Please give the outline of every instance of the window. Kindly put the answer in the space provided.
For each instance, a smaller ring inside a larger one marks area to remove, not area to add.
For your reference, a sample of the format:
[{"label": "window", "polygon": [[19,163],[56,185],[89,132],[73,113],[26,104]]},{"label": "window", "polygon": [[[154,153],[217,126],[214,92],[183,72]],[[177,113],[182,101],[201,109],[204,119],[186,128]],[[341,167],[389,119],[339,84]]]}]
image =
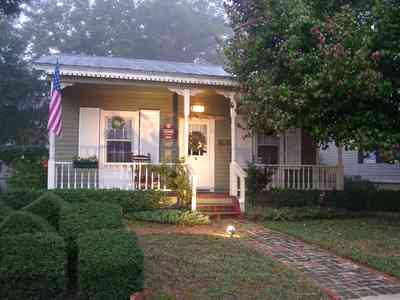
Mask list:
[{"label": "window", "polygon": [[276,136],[269,136],[261,134],[257,134],[257,143],[256,152],[257,158],[256,162],[258,163],[267,164],[278,164],[279,160],[279,148],[280,138]]},{"label": "window", "polygon": [[133,131],[132,127],[133,121],[132,119],[123,118],[115,116],[116,117],[110,117],[106,119],[106,149],[107,153],[106,156],[107,162],[112,163],[117,163],[130,162],[132,158],[133,142]]},{"label": "window", "polygon": [[190,124],[189,127],[189,152],[188,154],[192,156],[203,156],[207,155],[208,151],[207,146],[207,125],[205,124]]}]

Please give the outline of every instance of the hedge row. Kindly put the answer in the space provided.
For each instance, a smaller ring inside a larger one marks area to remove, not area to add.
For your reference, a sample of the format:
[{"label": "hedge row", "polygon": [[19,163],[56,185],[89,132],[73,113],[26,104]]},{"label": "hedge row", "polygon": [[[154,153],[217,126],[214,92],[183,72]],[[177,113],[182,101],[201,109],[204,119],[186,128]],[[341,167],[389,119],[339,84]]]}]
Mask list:
[{"label": "hedge row", "polygon": [[26,211],[18,211],[9,215],[0,225],[0,236],[9,235],[15,235],[27,233],[48,232],[56,232],[55,228],[49,224],[46,220],[36,215]]},{"label": "hedge row", "polygon": [[118,229],[122,227],[122,209],[120,206],[108,203],[103,203],[90,201],[78,204],[73,204],[68,207],[64,207],[61,212],[59,227],[59,232],[64,238],[67,244],[68,262],[67,264],[68,268],[69,285],[72,289],[77,285],[77,270],[78,248],[76,242],[79,235],[87,231],[102,229]]},{"label": "hedge row", "polygon": [[24,210],[40,216],[45,219],[53,226],[58,229],[59,227],[59,221],[62,208],[69,205],[59,196],[51,192],[46,192],[34,201],[27,206],[22,209]]},{"label": "hedge row", "polygon": [[400,212],[400,191],[390,190],[380,190],[365,188],[360,188],[353,186],[347,188],[343,191],[328,191],[321,193],[321,191],[304,191],[282,190],[269,191],[260,193],[255,201],[249,201],[248,205],[260,207],[264,206],[276,208],[291,207],[309,207],[322,206],[353,211],[371,211],[394,212]]},{"label": "hedge row", "polygon": [[130,232],[123,230],[100,230],[98,231],[90,231],[80,235],[77,243],[79,251],[78,276],[80,299],[102,300],[109,299],[127,299],[132,294],[143,289],[143,252],[138,246],[136,236]]},{"label": "hedge row", "polygon": [[4,203],[5,202],[0,201],[0,223],[9,215],[14,211],[13,209]]},{"label": "hedge row", "polygon": [[37,300],[46,299],[60,299],[65,289],[66,276],[65,271],[66,253],[65,244],[62,238],[55,233],[38,233],[34,234],[24,234],[0,237],[0,299],[16,300],[25,299]]},{"label": "hedge row", "polygon": [[[72,204],[93,201],[111,203],[120,205],[122,208],[124,213],[129,213],[154,209],[159,207],[163,196],[163,193],[155,191],[136,191],[114,190],[101,190],[87,189],[69,190],[64,189],[60,190],[53,190],[52,192],[58,195],[65,201]],[[14,209],[20,209],[30,204],[43,194],[46,191],[17,191],[15,192],[10,192],[0,193],[0,201]]]}]

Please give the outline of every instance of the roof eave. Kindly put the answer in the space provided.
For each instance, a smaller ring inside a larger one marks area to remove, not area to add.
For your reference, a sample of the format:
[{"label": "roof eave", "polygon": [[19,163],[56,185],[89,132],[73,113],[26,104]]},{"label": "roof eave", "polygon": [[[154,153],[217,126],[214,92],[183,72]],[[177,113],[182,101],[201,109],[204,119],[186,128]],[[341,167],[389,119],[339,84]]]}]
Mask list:
[{"label": "roof eave", "polygon": [[[61,76],[69,76],[93,78],[112,79],[158,82],[180,84],[188,84],[201,85],[216,86],[237,87],[238,83],[232,77],[216,76],[203,76],[188,74],[157,73],[153,72],[136,72],[132,71],[128,72],[115,69],[106,69],[88,68],[62,65],[60,69]],[[50,76],[54,70],[54,65],[50,64],[35,63],[34,68],[44,71]]]}]

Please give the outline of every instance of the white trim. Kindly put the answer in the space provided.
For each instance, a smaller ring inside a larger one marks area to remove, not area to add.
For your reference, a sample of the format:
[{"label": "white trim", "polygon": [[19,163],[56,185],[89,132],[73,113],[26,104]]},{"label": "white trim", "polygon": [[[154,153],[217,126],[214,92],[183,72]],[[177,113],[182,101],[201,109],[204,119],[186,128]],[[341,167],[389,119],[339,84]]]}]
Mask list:
[{"label": "white trim", "polygon": [[[209,188],[210,192],[215,192],[215,118],[189,118],[189,124],[192,122],[199,122],[205,124],[207,124],[208,128],[209,158],[209,171],[210,183]],[[184,134],[180,134],[179,139],[179,151],[180,157],[184,157]],[[179,132],[183,132],[184,124],[184,119],[180,117],[179,122]],[[202,175],[196,172],[197,178]]]},{"label": "white trim", "polygon": [[[83,68],[67,66],[62,66],[59,73],[63,76],[72,76],[83,77],[98,78],[119,79],[126,80],[149,81],[173,83],[186,84],[211,85],[212,86],[222,86],[237,87],[238,83],[234,80],[232,78],[226,77],[201,76],[177,74],[156,74],[140,72],[128,72],[108,70]],[[53,74],[54,66],[50,65],[34,64],[35,68],[44,71],[49,75]]]}]

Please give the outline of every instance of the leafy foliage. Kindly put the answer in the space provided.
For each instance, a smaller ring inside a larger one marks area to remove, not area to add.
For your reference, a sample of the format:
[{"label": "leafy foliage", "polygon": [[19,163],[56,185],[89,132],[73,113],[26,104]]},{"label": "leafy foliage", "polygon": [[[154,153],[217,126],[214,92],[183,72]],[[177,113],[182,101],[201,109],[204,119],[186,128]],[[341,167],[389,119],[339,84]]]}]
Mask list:
[{"label": "leafy foliage", "polygon": [[78,242],[79,253],[78,274],[80,299],[128,299],[130,295],[143,289],[144,275],[143,277],[144,262],[142,250],[138,246],[137,239],[134,233],[123,230],[100,230],[85,233],[80,236]]},{"label": "leafy foliage", "polygon": [[234,36],[227,45],[226,50],[230,71],[236,75],[247,95],[242,101],[240,109],[247,113],[249,129],[263,131],[269,133],[295,127],[304,129],[311,134],[317,142],[326,143],[333,140],[340,144],[365,150],[380,148],[391,149],[392,146],[400,143],[400,135],[397,129],[400,125],[398,116],[400,104],[399,83],[399,57],[400,45],[397,41],[400,33],[400,6],[395,1],[351,1],[331,2],[323,0],[280,1],[266,0],[259,1],[235,0],[227,2],[226,8],[235,32]]},{"label": "leafy foliage", "polygon": [[58,229],[59,227],[59,221],[62,208],[66,206],[67,204],[62,198],[52,192],[48,191],[50,192],[46,192],[36,200],[27,206],[23,208],[24,211],[28,211],[41,217],[45,219],[53,226]]},{"label": "leafy foliage", "polygon": [[272,173],[264,172],[264,170],[260,168],[258,168],[255,164],[251,163],[250,163],[247,168],[246,188],[247,198],[249,201],[254,202],[257,200],[259,194],[262,193],[270,181],[273,174]]},{"label": "leafy foliage", "polygon": [[28,1],[26,0],[5,0],[0,3],[0,13],[2,13],[6,15],[10,15],[18,13],[20,10],[20,6],[22,3]]},{"label": "leafy foliage", "polygon": [[28,212],[18,211],[8,215],[0,225],[0,236],[11,235],[15,235],[27,233],[48,232],[55,232],[55,229],[45,220],[39,216],[33,214]]},{"label": "leafy foliage", "polygon": [[2,201],[0,201],[0,225],[4,219],[14,211],[13,209],[8,206]]},{"label": "leafy foliage", "polygon": [[26,299],[61,299],[61,296],[65,289],[66,276],[65,271],[66,254],[65,249],[65,244],[62,238],[55,233],[37,233],[35,234],[25,234],[2,237],[0,237],[0,298],[13,300]]},{"label": "leafy foliage", "polygon": [[207,216],[197,212],[178,210],[166,209],[164,210],[159,210],[140,212],[127,215],[128,220],[135,220],[151,222],[166,224],[187,225],[191,226],[195,225],[199,225],[210,224],[210,218]]},{"label": "leafy foliage", "polygon": [[252,220],[263,221],[291,221],[311,219],[323,219],[336,217],[344,215],[333,209],[322,209],[318,206],[296,207],[285,207],[277,208],[258,206],[251,206],[246,213],[246,217]]},{"label": "leafy foliage", "polygon": [[155,172],[160,173],[161,177],[166,179],[166,183],[165,181],[166,186],[176,192],[178,201],[178,207],[187,207],[190,205],[192,196],[192,189],[189,178],[187,167],[182,159],[172,166],[164,164],[159,166],[154,165],[150,168]]}]

